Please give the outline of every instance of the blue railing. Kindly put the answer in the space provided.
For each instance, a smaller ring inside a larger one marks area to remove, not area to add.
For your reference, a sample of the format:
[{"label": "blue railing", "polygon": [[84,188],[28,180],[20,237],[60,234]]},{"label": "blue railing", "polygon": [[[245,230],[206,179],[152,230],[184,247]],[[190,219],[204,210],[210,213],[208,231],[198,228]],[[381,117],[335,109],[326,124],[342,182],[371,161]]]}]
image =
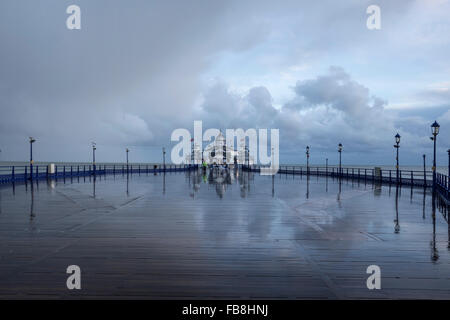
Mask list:
[{"label": "blue railing", "polygon": [[[280,166],[277,174],[298,174],[303,175],[326,176],[362,180],[369,182],[385,183],[390,184],[401,184],[417,186],[432,187],[433,175],[432,171],[420,170],[399,170],[398,179],[396,170],[382,169],[354,168],[348,167],[340,168],[335,166],[319,167],[293,166]],[[257,165],[253,165],[249,167],[243,166],[243,170],[248,170],[256,172],[260,172],[261,168],[266,168],[263,166]]]},{"label": "blue railing", "polygon": [[86,165],[58,165],[60,166],[55,165],[54,172],[50,172],[49,166],[44,166],[34,165],[31,174],[30,171],[30,166],[0,166],[0,183],[12,183],[30,180],[53,179],[68,177],[114,174],[135,174],[148,173],[184,171],[196,169],[199,165],[175,165],[169,164],[164,166],[160,164],[156,165],[116,165]]},{"label": "blue railing", "polygon": [[450,177],[446,175],[439,173],[437,173],[436,176],[436,190],[446,199],[450,201]]}]

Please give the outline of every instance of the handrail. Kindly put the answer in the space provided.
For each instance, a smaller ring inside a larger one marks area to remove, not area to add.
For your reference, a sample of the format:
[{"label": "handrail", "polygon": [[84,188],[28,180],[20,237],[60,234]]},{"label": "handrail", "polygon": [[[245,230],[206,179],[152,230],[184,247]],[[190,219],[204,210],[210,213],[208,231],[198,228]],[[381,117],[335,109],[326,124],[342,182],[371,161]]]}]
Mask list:
[{"label": "handrail", "polygon": [[450,176],[439,173],[436,173],[436,190],[445,198],[450,201]]},{"label": "handrail", "polygon": [[85,176],[105,175],[110,174],[115,175],[156,173],[159,172],[172,172],[192,170],[198,168],[198,165],[194,165],[152,164],[153,165],[145,164],[131,164],[127,166],[126,164],[96,164],[95,167],[92,165],[83,164],[81,165],[54,165],[54,172],[50,172],[49,166],[45,165],[34,165],[32,174],[30,171],[30,167],[22,165],[18,166],[0,166],[0,183],[10,183],[33,180],[67,178]]},{"label": "handrail", "polygon": [[[306,175],[325,176],[346,178],[393,184],[394,183],[427,187],[432,185],[432,180],[433,172],[428,170],[399,170],[398,180],[397,177],[397,171],[394,169],[384,169],[381,167],[368,168],[360,167],[341,167],[339,171],[339,166],[318,166],[316,167],[300,165],[281,165],[278,170],[278,174],[295,174]],[[260,172],[261,168],[268,168],[270,166],[252,165],[250,171]],[[244,170],[248,170],[249,168],[244,165]]]}]

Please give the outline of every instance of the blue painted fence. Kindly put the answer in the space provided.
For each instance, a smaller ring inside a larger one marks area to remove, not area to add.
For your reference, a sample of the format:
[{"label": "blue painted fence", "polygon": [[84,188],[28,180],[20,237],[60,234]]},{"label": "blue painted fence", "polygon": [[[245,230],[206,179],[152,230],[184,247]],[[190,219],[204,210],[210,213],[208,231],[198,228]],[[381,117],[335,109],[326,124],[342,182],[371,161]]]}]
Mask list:
[{"label": "blue painted fence", "polygon": [[85,176],[115,174],[139,174],[144,173],[173,172],[195,170],[199,165],[165,165],[165,169],[163,165],[94,165],[83,165],[67,166],[63,165],[59,166],[55,166],[55,172],[50,174],[48,166],[33,165],[33,173],[30,173],[30,166],[0,166],[0,183],[6,183],[23,182],[29,180],[55,179],[59,178]]},{"label": "blue painted fence", "polygon": [[[429,187],[433,187],[433,171],[429,171],[423,170],[419,171],[403,170],[399,170],[398,180],[396,170],[383,170],[380,168],[379,170],[362,168],[350,168],[346,167],[340,169],[334,166],[322,167],[288,166],[280,166],[277,174],[297,174],[304,175],[327,176],[335,178],[342,178],[358,180],[362,180],[368,182],[388,184],[397,184],[416,186]],[[436,173],[436,189],[442,196],[448,200],[450,200],[449,193],[450,178],[444,174]],[[245,171],[260,172],[264,166],[256,165],[242,167]]]}]

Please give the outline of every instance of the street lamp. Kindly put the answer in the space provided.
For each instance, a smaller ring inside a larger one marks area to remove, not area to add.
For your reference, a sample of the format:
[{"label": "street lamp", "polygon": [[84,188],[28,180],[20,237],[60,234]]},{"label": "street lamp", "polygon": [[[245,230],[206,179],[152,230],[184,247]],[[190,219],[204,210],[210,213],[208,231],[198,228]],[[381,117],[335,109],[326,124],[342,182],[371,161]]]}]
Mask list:
[{"label": "street lamp", "polygon": [[247,157],[246,156],[247,164],[247,171],[249,168],[249,157],[250,159],[249,151],[249,147],[247,146],[245,146],[246,155]]},{"label": "street lamp", "polygon": [[433,173],[433,192],[435,191],[436,185],[436,138],[439,133],[439,131],[440,125],[435,121],[431,126],[431,132],[433,136],[429,138],[432,140],[433,140],[434,145],[433,158],[433,165],[432,169]]},{"label": "street lamp", "polygon": [[396,148],[396,177],[397,185],[399,182],[399,146],[401,136],[397,133],[395,136],[395,140],[396,144],[395,143],[394,148]]},{"label": "street lamp", "polygon": [[94,142],[92,142],[93,158],[93,173],[95,176],[96,170],[95,154],[96,148],[96,143]]},{"label": "street lamp", "polygon": [[126,150],[126,157],[127,171],[127,175],[129,171],[129,155],[128,157],[129,153],[129,149],[127,147]]},{"label": "street lamp", "polygon": [[341,177],[342,174],[342,167],[341,156],[343,148],[342,142],[338,144],[339,160],[339,173]]},{"label": "street lamp", "polygon": [[164,172],[166,171],[165,158],[166,152],[164,147],[162,148],[163,156],[163,168]]},{"label": "street lamp", "polygon": [[424,187],[428,186],[427,185],[426,176],[426,156],[427,155],[423,154],[423,170],[424,176],[423,174],[424,178]]},{"label": "street lamp", "polygon": [[33,150],[32,146],[35,141],[36,141],[33,137],[29,137],[30,149],[30,180],[34,179],[33,178]]},{"label": "street lamp", "polygon": [[306,148],[307,164],[307,174],[309,174],[309,154],[310,156],[309,152],[310,148],[308,145]]}]

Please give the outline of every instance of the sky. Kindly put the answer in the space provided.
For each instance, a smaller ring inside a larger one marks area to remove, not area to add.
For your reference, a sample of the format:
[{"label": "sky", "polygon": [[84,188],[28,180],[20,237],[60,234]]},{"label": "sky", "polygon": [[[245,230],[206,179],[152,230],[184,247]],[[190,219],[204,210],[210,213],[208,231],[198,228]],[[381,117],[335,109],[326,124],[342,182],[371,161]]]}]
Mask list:
[{"label": "sky", "polygon": [[[193,120],[202,120],[204,129],[268,128],[280,130],[280,163],[305,163],[305,146],[311,146],[311,164],[334,163],[338,161],[337,144],[344,144],[343,164],[388,165],[395,163],[394,137],[397,132],[401,135],[400,162],[406,165],[421,165],[423,153],[432,158],[431,124],[436,120],[442,125],[437,141],[438,164],[446,166],[450,144],[450,0],[347,0],[343,1],[259,0],[186,0],[182,1],[114,0],[1,0],[0,8],[0,161],[26,161],[29,156],[28,136],[34,136],[34,161],[91,161],[91,141],[97,142],[97,162],[121,162],[125,160],[125,148],[129,148],[131,162],[156,162],[162,160],[162,146],[169,150],[176,144],[169,139],[173,130],[183,127],[193,132]],[[381,10],[381,30],[369,30],[366,25],[368,5],[378,5]],[[74,4],[81,8],[81,30],[68,30],[66,8]]]}]

